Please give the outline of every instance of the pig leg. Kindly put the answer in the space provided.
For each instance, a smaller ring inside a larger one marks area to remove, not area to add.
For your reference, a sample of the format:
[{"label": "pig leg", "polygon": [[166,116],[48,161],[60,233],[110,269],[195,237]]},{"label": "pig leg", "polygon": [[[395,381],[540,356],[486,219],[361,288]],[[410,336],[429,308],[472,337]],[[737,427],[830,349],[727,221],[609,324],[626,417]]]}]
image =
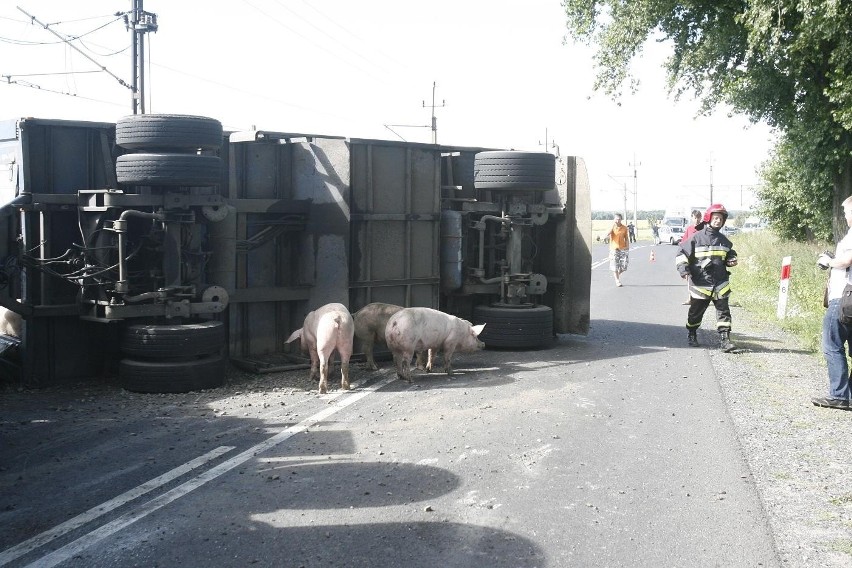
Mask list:
[{"label": "pig leg", "polygon": [[372,333],[369,338],[362,341],[362,345],[365,353],[366,359],[366,365],[368,370],[378,370],[377,364],[375,362],[373,354],[374,344],[374,339]]},{"label": "pig leg", "polygon": [[320,353],[319,360],[319,377],[320,375],[319,384],[319,393],[323,394],[327,393],[327,388],[329,369],[329,362],[328,358],[324,353]]},{"label": "pig leg", "polygon": [[448,376],[453,376],[451,362],[454,351],[452,350],[445,350],[443,355],[444,359],[444,367],[445,371]]},{"label": "pig leg", "polygon": [[404,378],[402,367],[402,354],[395,352],[393,354],[394,364],[396,371],[397,377],[400,379]]},{"label": "pig leg", "polygon": [[403,377],[408,383],[412,383],[411,374],[411,361],[414,354],[413,352],[405,352],[403,358],[402,357]]},{"label": "pig leg", "polygon": [[347,349],[344,345],[344,349],[338,349],[338,353],[341,361],[341,390],[350,390],[349,377],[349,362],[351,355],[351,349]]},{"label": "pig leg", "polygon": [[425,370],[427,373],[431,372],[434,366],[434,361],[433,357],[435,353],[431,348],[425,352],[421,351],[416,352],[416,364],[417,368]]},{"label": "pig leg", "polygon": [[319,376],[318,364],[319,360],[318,354],[316,348],[311,348],[309,351],[311,362],[310,379],[317,380]]},{"label": "pig leg", "polygon": [[428,364],[426,360],[426,354],[422,351],[418,351],[416,354],[416,367],[419,369],[426,370],[428,373],[431,369],[427,367]]},{"label": "pig leg", "polygon": [[398,378],[403,379],[410,383],[411,381],[411,360],[414,355],[411,351],[394,353],[394,360],[397,370],[397,374]]}]

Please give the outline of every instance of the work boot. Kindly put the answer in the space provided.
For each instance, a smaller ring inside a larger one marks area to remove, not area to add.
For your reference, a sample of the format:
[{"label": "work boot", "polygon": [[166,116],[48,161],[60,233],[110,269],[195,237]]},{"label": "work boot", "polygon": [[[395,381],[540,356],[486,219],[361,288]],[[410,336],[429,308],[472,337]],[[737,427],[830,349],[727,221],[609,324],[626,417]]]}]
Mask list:
[{"label": "work boot", "polygon": [[726,331],[719,331],[720,339],[720,350],[724,352],[730,352],[734,350],[735,346],[730,340],[730,332]]},{"label": "work boot", "polygon": [[688,345],[691,347],[698,347],[699,345],[697,337],[697,332],[694,330],[689,330],[688,335]]}]

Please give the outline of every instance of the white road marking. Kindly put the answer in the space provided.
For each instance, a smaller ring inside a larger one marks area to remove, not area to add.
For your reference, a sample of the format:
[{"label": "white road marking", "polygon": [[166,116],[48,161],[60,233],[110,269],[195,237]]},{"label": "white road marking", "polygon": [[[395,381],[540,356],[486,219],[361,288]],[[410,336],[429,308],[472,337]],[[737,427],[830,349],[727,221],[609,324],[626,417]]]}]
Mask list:
[{"label": "white road marking", "polygon": [[[143,504],[133,511],[126,513],[28,565],[33,568],[50,568],[70,559],[96,543],[158,510],[185,495],[274,447],[295,435],[304,431],[397,379],[395,373],[372,385],[352,394],[339,401],[335,401],[327,408],[263,441],[222,463],[155,498]],[[322,397],[333,401],[349,390]],[[353,387],[358,387],[359,383],[353,383]]]},{"label": "white road marking", "polygon": [[0,553],[0,566],[5,565],[61,536],[79,528],[105,514],[143,495],[232,450],[234,446],[221,446],[211,451],[124,493],[44,532],[18,544]]}]

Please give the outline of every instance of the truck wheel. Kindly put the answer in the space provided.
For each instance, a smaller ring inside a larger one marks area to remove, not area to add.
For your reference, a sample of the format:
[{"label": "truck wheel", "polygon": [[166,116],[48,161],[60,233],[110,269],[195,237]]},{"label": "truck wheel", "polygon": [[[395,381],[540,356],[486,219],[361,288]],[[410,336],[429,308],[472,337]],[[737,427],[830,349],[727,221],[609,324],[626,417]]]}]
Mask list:
[{"label": "truck wheel", "polygon": [[551,308],[546,306],[539,306],[523,308],[515,308],[479,305],[473,308],[473,324],[485,323],[486,325],[479,337],[488,347],[513,348],[523,348],[540,347],[553,340],[553,312]]},{"label": "truck wheel", "polygon": [[122,117],[116,124],[116,144],[124,148],[149,151],[214,150],[221,148],[223,138],[223,128],[219,121],[211,118],[185,115],[145,114]]},{"label": "truck wheel", "polygon": [[476,189],[505,190],[531,190],[546,191],[555,189],[555,156],[549,153],[509,151],[489,151],[476,153],[474,164],[474,185]]},{"label": "truck wheel", "polygon": [[127,185],[165,186],[207,186],[218,185],[221,180],[221,158],[214,156],[187,154],[157,153],[139,153],[122,155],[117,158],[116,165],[117,182]]},{"label": "truck wheel", "polygon": [[205,321],[201,322],[175,325],[131,325],[125,328],[120,351],[129,357],[137,359],[157,360],[182,358],[187,359],[221,354],[225,341],[224,325],[219,321]]},{"label": "truck wheel", "polygon": [[220,355],[187,361],[158,362],[154,361],[139,361],[131,359],[122,359],[119,364],[119,377],[122,388],[131,392],[150,393],[180,393],[204,389],[218,388],[224,384],[225,374],[225,359]]}]

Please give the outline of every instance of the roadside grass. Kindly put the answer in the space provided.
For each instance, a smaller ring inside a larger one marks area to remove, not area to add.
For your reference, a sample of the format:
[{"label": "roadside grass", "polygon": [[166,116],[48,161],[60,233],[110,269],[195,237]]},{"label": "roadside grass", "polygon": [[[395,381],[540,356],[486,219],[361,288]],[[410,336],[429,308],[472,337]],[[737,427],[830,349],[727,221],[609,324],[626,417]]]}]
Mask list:
[{"label": "roadside grass", "polygon": [[839,539],[831,542],[829,548],[834,551],[840,553],[852,556],[852,540],[844,539]]},{"label": "roadside grass", "polygon": [[[737,267],[732,269],[731,281],[733,289],[732,302],[756,316],[759,320],[772,323],[795,336],[799,345],[803,348],[816,353],[820,351],[821,326],[824,312],[823,301],[824,289],[828,274],[816,266],[816,258],[821,251],[834,249],[834,245],[829,243],[800,243],[779,239],[770,229],[735,235],[732,240],[739,262]],[[782,259],[786,256],[791,256],[791,267],[786,315],[782,320],[777,317]]]}]

